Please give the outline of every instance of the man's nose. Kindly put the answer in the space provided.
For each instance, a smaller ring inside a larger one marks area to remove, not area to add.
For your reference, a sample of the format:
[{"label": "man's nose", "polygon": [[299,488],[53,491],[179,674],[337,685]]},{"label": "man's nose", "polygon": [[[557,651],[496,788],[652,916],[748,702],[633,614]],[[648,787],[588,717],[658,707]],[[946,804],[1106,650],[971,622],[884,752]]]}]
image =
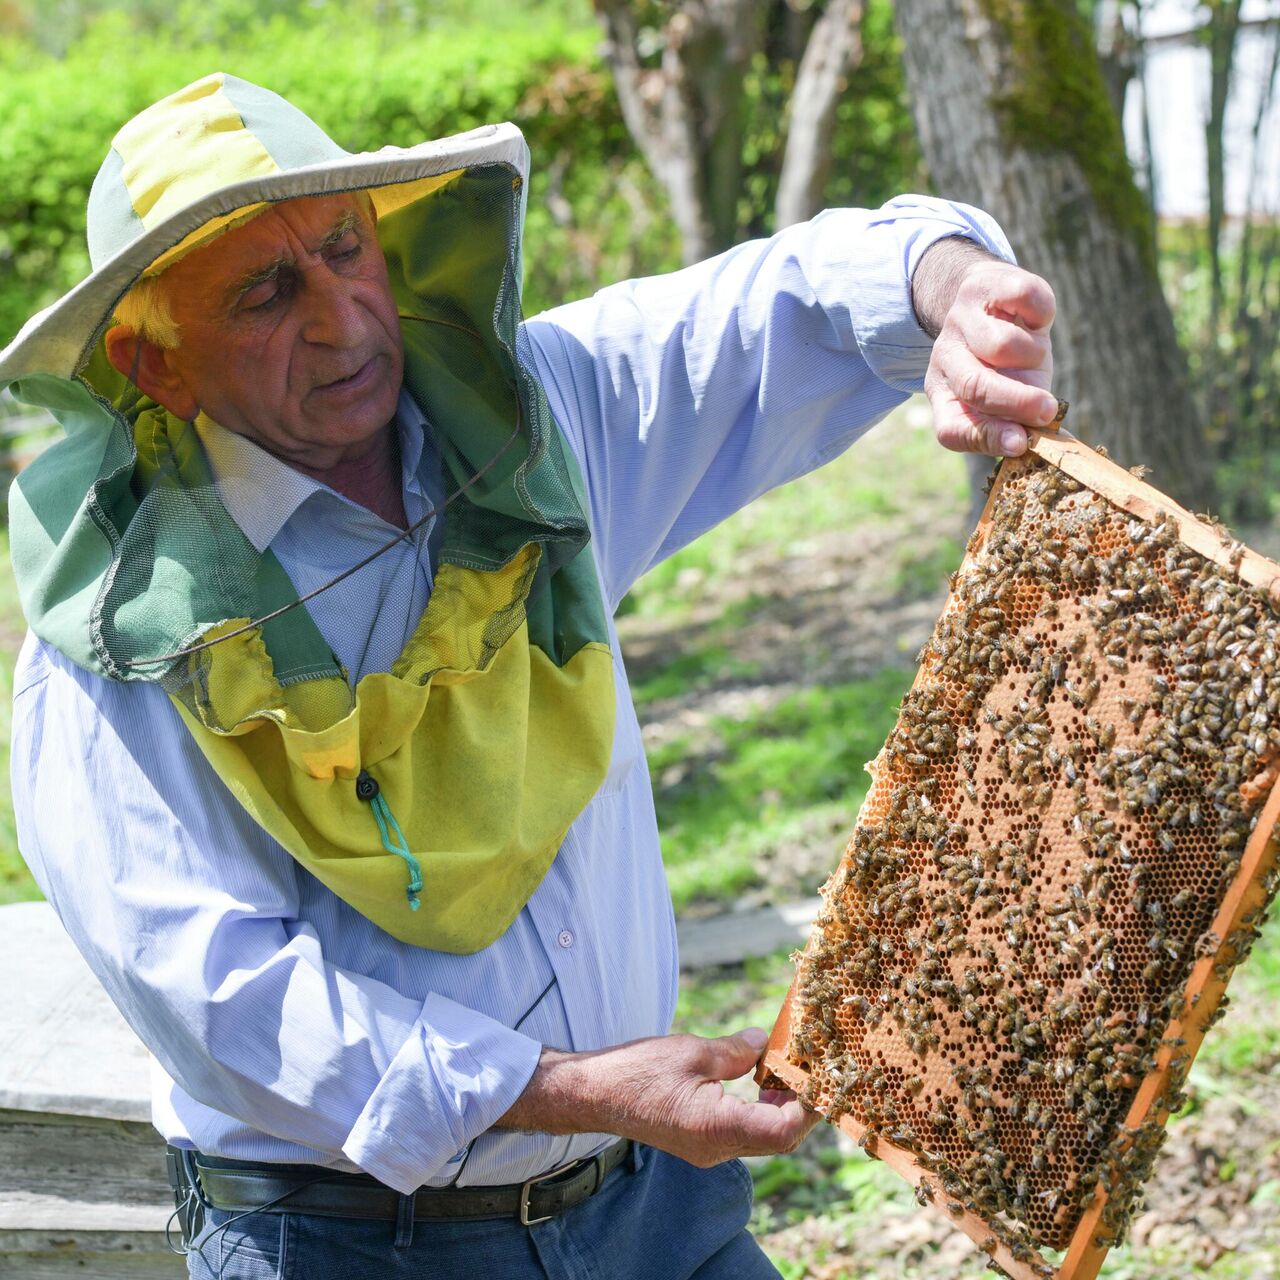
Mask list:
[{"label": "man's nose", "polygon": [[354,299],[352,282],[334,273],[326,266],[320,265],[307,273],[302,298],[303,312],[302,335],[306,341],[319,345],[342,347],[355,345],[362,337],[359,309]]}]

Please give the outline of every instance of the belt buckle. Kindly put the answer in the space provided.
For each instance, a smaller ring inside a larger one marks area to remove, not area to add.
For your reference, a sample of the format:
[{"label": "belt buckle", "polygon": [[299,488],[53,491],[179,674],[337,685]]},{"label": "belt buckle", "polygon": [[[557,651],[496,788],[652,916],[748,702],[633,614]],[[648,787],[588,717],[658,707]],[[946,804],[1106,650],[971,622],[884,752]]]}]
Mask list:
[{"label": "belt buckle", "polygon": [[529,1217],[529,1198],[534,1187],[554,1179],[583,1163],[582,1159],[577,1159],[547,1173],[526,1180],[521,1187],[518,1215],[521,1225],[528,1227],[550,1220],[554,1214],[533,1218]]}]

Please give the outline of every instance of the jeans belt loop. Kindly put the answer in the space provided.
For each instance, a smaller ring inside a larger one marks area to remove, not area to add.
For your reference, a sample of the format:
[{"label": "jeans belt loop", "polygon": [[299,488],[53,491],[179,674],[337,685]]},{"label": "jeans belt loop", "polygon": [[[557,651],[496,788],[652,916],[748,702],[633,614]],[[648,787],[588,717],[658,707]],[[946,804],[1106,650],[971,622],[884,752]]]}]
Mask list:
[{"label": "jeans belt loop", "polygon": [[393,1247],[397,1249],[409,1248],[412,1244],[414,1231],[414,1194],[402,1194],[399,1199]]}]

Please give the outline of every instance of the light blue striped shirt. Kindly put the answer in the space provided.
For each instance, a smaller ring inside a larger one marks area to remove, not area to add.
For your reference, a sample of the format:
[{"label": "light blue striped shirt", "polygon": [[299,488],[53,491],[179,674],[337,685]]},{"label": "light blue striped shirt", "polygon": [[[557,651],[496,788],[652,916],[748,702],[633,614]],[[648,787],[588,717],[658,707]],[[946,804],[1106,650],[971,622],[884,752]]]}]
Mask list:
[{"label": "light blue striped shirt", "polygon": [[[223,1156],[363,1169],[401,1192],[432,1184],[515,1182],[602,1147],[605,1135],[550,1136],[491,1129],[523,1091],[544,1045],[582,1051],[668,1031],[678,990],[675,934],[641,739],[620,655],[616,657],[618,718],[608,779],[572,828],[544,881],[503,937],[475,955],[447,955],[398,943],[324,888],[246,816],[195,746],[160,688],[100,680],[29,635],[16,672],[11,775],[21,848],[36,878],[112,999],[154,1055],[154,1123],[169,1141]],[[585,475],[595,556],[611,609],[644,571],[766,490],[829,461],[921,385],[932,343],[913,320],[908,282],[924,250],[940,237],[962,234],[1011,259],[1000,229],[976,209],[909,195],[877,211],[837,210],[672,275],[623,283],[525,322],[518,355],[535,370]],[[386,522],[240,439],[204,423],[200,429],[226,506],[258,547],[271,546],[301,592],[356,561],[392,533]],[[431,547],[405,542],[310,605],[316,623],[353,676],[390,667],[432,588]],[[406,397],[399,415],[405,510],[411,522],[443,494],[429,427]]]}]

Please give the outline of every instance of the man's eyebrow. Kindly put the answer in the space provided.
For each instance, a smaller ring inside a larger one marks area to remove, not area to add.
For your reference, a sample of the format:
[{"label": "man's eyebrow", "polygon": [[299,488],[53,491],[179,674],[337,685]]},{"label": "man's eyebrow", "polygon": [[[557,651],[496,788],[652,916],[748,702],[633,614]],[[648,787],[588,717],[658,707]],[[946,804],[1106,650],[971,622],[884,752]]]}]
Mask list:
[{"label": "man's eyebrow", "polygon": [[322,250],[331,246],[342,239],[352,230],[357,230],[363,225],[360,217],[353,209],[342,215],[327,234],[319,247]]},{"label": "man's eyebrow", "polygon": [[[261,283],[274,279],[284,267],[292,266],[294,261],[290,255],[282,256],[233,280],[228,287],[227,294],[230,304],[235,305],[248,292]],[[356,211],[348,211],[339,218],[326,234],[315,251],[322,252],[341,240],[353,230],[359,230],[364,224]]]},{"label": "man's eyebrow", "polygon": [[276,277],[282,268],[292,264],[292,257],[282,256],[237,278],[228,285],[227,294],[229,302],[233,305],[257,285]]}]

